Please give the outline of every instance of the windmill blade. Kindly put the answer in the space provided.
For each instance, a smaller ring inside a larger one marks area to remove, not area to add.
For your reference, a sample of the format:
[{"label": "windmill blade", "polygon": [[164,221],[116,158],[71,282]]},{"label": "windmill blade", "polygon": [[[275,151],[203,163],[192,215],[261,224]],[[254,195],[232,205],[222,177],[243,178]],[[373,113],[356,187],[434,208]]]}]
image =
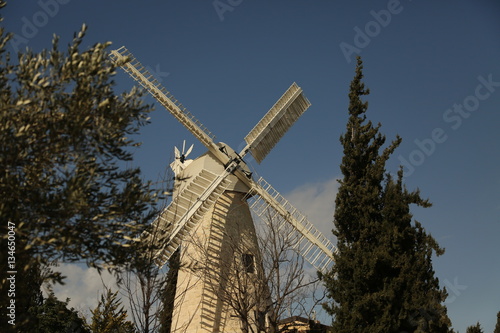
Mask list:
[{"label": "windmill blade", "polygon": [[297,239],[295,246],[306,261],[319,271],[325,273],[331,268],[334,258],[332,253],[337,252],[337,248],[301,213],[294,207],[268,183],[261,177],[257,182],[253,182],[253,185],[249,194],[249,206],[258,216],[262,217],[270,210],[281,217],[280,222],[291,225],[296,234],[294,239]]},{"label": "windmill blade", "polygon": [[174,154],[176,159],[179,159],[181,155],[181,154],[178,148],[174,146]]},{"label": "windmill blade", "polygon": [[192,144],[189,148],[185,154],[186,159],[187,157],[191,152],[194,146],[194,144]]},{"label": "windmill blade", "polygon": [[173,95],[164,88],[144,66],[123,46],[116,50],[112,50],[110,55],[111,59],[143,87],[179,121],[183,125],[210,150],[216,150],[214,142],[215,136],[198,120],[179,102],[175,99]]},{"label": "windmill blade", "polygon": [[311,105],[307,98],[302,94],[302,89],[294,82],[287,91],[283,95],[249,133],[245,138],[247,145],[250,146],[250,152],[257,162],[260,163],[270,151],[296,121]]},{"label": "windmill blade", "polygon": [[163,266],[177,249],[185,238],[198,224],[208,209],[220,196],[228,186],[230,182],[227,176],[231,173],[227,170],[219,176],[207,170],[203,170],[181,191],[180,191],[167,208],[163,210],[153,223],[151,231],[145,231],[140,240],[153,246],[155,250],[154,259],[158,266]]}]

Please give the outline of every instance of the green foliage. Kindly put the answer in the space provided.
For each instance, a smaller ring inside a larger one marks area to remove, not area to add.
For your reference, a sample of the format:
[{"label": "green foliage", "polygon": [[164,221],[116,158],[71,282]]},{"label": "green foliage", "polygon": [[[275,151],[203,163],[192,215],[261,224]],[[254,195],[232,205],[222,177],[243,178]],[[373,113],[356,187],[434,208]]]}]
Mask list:
[{"label": "green foliage", "polygon": [[[116,67],[109,59],[107,51],[110,43],[98,43],[85,50],[80,50],[87,27],[83,26],[64,51],[60,49],[57,36],[53,39],[52,48],[36,53],[27,49],[13,60],[5,48],[11,36],[0,27],[0,189],[2,195],[0,202],[0,248],[7,249],[7,223],[15,224],[17,285],[18,298],[23,296],[17,308],[22,322],[32,319],[21,317],[28,309],[29,292],[39,293],[40,282],[32,272],[42,265],[55,260],[74,261],[86,261],[89,266],[115,268],[128,264],[133,256],[131,239],[141,233],[142,229],[155,214],[156,194],[149,183],[144,183],[139,169],[130,167],[133,149],[139,145],[133,138],[148,121],[148,114],[153,107],[143,104],[140,93],[135,89],[118,95],[113,90]],[[6,296],[8,287],[5,274],[0,282],[0,293]],[[1,251],[1,268],[4,273],[6,264],[5,251]],[[1,297],[0,312],[4,318],[6,297]],[[45,277],[60,282],[62,278],[53,274]],[[6,3],[0,0],[0,9]]]},{"label": "green foliage", "polygon": [[38,323],[36,327],[30,327],[25,331],[21,332],[38,333],[51,333],[55,332],[76,333],[83,333],[88,332],[84,325],[84,321],[73,308],[68,309],[69,298],[64,302],[58,300],[52,292],[47,299],[46,298],[41,306],[35,307],[29,310],[38,318]]},{"label": "green foliage", "polygon": [[97,306],[94,310],[91,310],[92,315],[91,322],[87,327],[91,332],[98,333],[136,333],[135,325],[131,322],[126,320],[128,314],[117,298],[118,292],[113,292],[108,288],[105,293],[101,295],[101,298]]},{"label": "green foliage", "polygon": [[432,254],[441,255],[443,251],[432,237],[426,233],[419,222],[413,224],[409,204],[430,207],[430,202],[422,199],[418,191],[408,192],[402,183],[403,174],[401,169],[396,179],[386,174],[385,167],[387,161],[401,141],[400,136],[383,150],[386,138],[379,133],[380,123],[376,126],[366,120],[367,102],[362,101],[361,97],[369,94],[362,81],[362,61],[358,58],[356,73],[350,87],[349,119],[346,133],[340,138],[344,151],[341,167],[343,175],[336,200],[334,220],[338,251],[335,255],[335,264],[331,272],[323,277],[331,302],[324,307],[334,316],[333,331],[338,333],[369,332],[448,332],[450,323],[442,304],[447,294],[440,289],[432,267]]},{"label": "green foliage", "polygon": [[[38,318],[33,314],[31,310],[43,304],[43,297],[41,287],[44,278],[43,273],[44,269],[41,264],[33,264],[20,275],[16,275],[15,286],[15,318],[7,317],[7,313],[11,312],[6,310],[12,297],[7,297],[7,292],[3,293],[0,299],[0,308],[2,312],[2,318],[7,318],[8,320],[15,319],[15,330],[22,332],[30,332],[29,328],[38,326]],[[0,266],[3,273],[9,270],[6,264],[7,260],[5,255],[7,251],[0,251]],[[5,319],[0,322],[0,332],[7,332],[14,327]],[[16,264],[20,267],[31,259],[24,254],[16,256]]]},{"label": "green foliage", "polygon": [[466,330],[466,333],[484,333],[481,327],[479,321],[477,324],[473,326],[469,326]]},{"label": "green foliage", "polygon": [[500,333],[500,310],[497,314],[497,322],[495,328],[494,333]]},{"label": "green foliage", "polygon": [[58,300],[52,292],[51,292],[47,298],[43,298],[41,287],[46,280],[47,275],[53,274],[51,268],[41,264],[29,265],[29,267],[22,276],[18,275],[16,281],[16,301],[15,326],[9,325],[5,319],[0,324],[0,332],[36,333],[57,332],[82,333],[87,332],[83,325],[83,321],[78,314],[73,308],[68,309],[69,298],[64,302]]},{"label": "green foliage", "polygon": [[141,96],[135,89],[117,96],[113,90],[113,76],[117,67],[108,59],[107,48],[111,43],[98,43],[84,51],[79,50],[87,27],[83,26],[82,30],[76,34],[65,52],[59,50],[58,38],[54,37],[52,48],[38,53],[27,51],[18,55],[18,60],[14,65],[4,47],[9,38],[2,30],[0,37],[0,171],[0,191],[7,194],[0,199],[0,210],[2,227],[9,221],[15,222],[17,237],[23,237],[26,245],[17,251],[27,251],[46,260],[62,259],[66,261],[86,260],[89,265],[108,266],[126,263],[131,254],[126,251],[131,237],[135,237],[153,214],[152,209],[157,199],[149,183],[143,183],[139,169],[125,167],[132,159],[132,148],[140,145],[131,138],[146,124],[151,107],[142,103]]}]

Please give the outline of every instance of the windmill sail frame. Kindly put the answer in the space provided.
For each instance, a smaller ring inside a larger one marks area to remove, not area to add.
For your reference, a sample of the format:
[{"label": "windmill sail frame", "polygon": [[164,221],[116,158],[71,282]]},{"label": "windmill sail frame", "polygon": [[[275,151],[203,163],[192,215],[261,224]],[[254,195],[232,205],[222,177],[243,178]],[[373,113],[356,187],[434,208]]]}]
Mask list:
[{"label": "windmill sail frame", "polygon": [[153,96],[159,102],[183,125],[199,140],[209,149],[213,148],[215,136],[178,101],[171,93],[167,91],[155,77],[123,46],[118,49],[112,50],[110,55],[112,60],[118,65]]},{"label": "windmill sail frame", "polygon": [[297,209],[266,181],[261,177],[256,181],[248,194],[249,205],[256,215],[262,218],[269,210],[282,217],[281,223],[286,223],[292,226],[297,234],[294,239],[296,238],[295,247],[306,261],[310,263],[315,268],[323,273],[328,272],[334,261],[334,254],[338,251],[334,244],[326,237]]},{"label": "windmill sail frame", "polygon": [[244,140],[250,147],[250,151],[252,155],[259,164],[267,155],[288,130],[309,107],[311,104],[308,99],[304,96],[300,87],[294,82],[266,114],[247,135]]}]

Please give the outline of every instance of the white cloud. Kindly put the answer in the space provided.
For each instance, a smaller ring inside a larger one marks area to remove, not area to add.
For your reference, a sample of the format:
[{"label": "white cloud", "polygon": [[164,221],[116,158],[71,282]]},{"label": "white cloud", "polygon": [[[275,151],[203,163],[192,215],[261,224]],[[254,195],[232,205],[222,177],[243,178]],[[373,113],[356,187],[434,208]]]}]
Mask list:
[{"label": "white cloud", "polygon": [[[101,294],[106,286],[110,288],[114,291],[118,290],[115,279],[112,275],[106,271],[102,271],[100,276],[96,269],[76,264],[63,263],[54,270],[61,271],[63,276],[66,276],[65,285],[54,285],[54,292],[57,298],[63,301],[70,297],[69,306],[74,308],[78,311],[87,316],[91,313],[89,309],[94,309],[97,305]],[[121,303],[127,305],[125,301]]]},{"label": "white cloud", "polygon": [[289,193],[285,194],[286,199],[306,216],[310,222],[314,224],[318,230],[324,234],[327,238],[332,239],[334,238],[331,231],[333,228],[333,217],[335,206],[335,198],[338,191],[338,183],[336,177],[322,182],[304,184],[298,187]]}]

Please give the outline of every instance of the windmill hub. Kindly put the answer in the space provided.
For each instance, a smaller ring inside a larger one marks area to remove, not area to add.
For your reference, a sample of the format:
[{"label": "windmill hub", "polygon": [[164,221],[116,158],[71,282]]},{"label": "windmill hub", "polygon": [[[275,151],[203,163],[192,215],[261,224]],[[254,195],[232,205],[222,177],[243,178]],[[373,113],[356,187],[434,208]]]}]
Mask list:
[{"label": "windmill hub", "polygon": [[223,154],[219,158],[223,164],[227,168],[234,161],[238,169],[246,175],[251,174],[251,172],[248,166],[243,159],[243,156],[241,156],[229,146],[222,142],[215,144],[219,147],[219,151]]}]

